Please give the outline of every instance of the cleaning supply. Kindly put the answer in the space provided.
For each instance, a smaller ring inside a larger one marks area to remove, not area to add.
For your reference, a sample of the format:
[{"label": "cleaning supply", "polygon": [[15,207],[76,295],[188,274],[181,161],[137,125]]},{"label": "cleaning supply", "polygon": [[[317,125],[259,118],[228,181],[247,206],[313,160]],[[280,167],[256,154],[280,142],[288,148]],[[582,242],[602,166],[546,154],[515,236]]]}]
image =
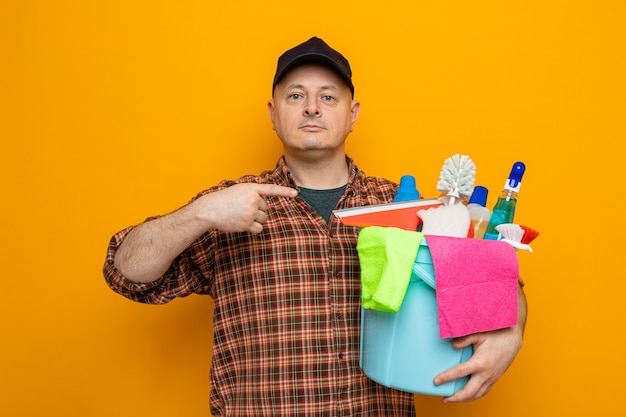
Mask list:
[{"label": "cleaning supply", "polygon": [[534,240],[540,233],[536,230],[524,225],[520,225],[520,226],[524,231],[524,235],[522,236],[521,243],[526,244],[528,244]]},{"label": "cleaning supply", "polygon": [[471,194],[473,189],[476,166],[470,157],[466,155],[456,154],[444,161],[439,180],[437,184],[437,190],[442,193],[448,198],[447,205],[455,204],[459,200],[458,202],[467,200]]},{"label": "cleaning supply", "polygon": [[467,208],[470,214],[470,217],[473,230],[473,238],[478,239],[482,239],[490,219],[491,214],[490,210],[486,208],[486,204],[488,193],[488,189],[483,186],[475,186],[471,196],[467,205]]},{"label": "cleaning supply", "polygon": [[401,177],[399,186],[394,197],[393,202],[398,202],[405,201],[416,200],[420,198],[420,194],[416,186],[416,181],[414,176],[409,175],[405,175]]},{"label": "cleaning supply", "polygon": [[532,253],[533,251],[529,244],[540,234],[537,231],[523,225],[508,223],[497,225],[496,229],[502,237],[500,240],[508,243],[516,249],[526,250]]},{"label": "cleaning supply", "polygon": [[[401,177],[399,187],[396,191],[394,198],[392,202],[394,203],[410,201],[415,201],[420,199],[420,194],[416,186],[416,181],[414,176],[410,175],[405,175]],[[418,223],[416,227],[413,230],[421,231],[421,225]]]},{"label": "cleaning supply", "polygon": [[516,251],[512,246],[503,242],[427,235],[424,239],[427,241],[434,268],[440,332],[441,338],[453,338],[512,326],[516,324],[518,308],[518,286],[519,266]]},{"label": "cleaning supply", "polygon": [[361,267],[362,299],[362,308],[397,313],[403,301],[410,279],[420,243],[423,237],[422,233],[403,230],[398,228],[372,226],[361,229],[357,242],[357,250]]},{"label": "cleaning supply", "polygon": [[466,205],[461,203],[468,199],[472,193],[476,166],[469,156],[456,154],[444,161],[437,186],[437,190],[443,194],[440,200],[444,202],[444,206],[437,207],[419,211],[417,214],[423,223],[421,231],[427,234],[444,236],[467,237],[470,230],[471,220]]},{"label": "cleaning supply", "polygon": [[499,235],[496,226],[505,223],[513,223],[517,200],[521,185],[521,181],[525,171],[525,165],[521,162],[515,162],[503,188],[503,190],[493,209],[487,229],[484,235],[484,239],[493,240],[497,240]]},{"label": "cleaning supply", "polygon": [[470,214],[467,208],[464,204],[449,204],[449,205],[417,211],[417,215],[422,221],[422,232],[427,235],[449,236],[463,238],[467,237],[471,223]]},{"label": "cleaning supply", "polygon": [[439,199],[431,198],[429,199],[422,199],[378,204],[366,206],[354,207],[334,210],[333,213],[344,225],[360,227],[375,226],[395,227],[406,230],[415,231],[418,229],[419,219],[416,215],[418,211],[432,207],[442,206],[443,204]]}]

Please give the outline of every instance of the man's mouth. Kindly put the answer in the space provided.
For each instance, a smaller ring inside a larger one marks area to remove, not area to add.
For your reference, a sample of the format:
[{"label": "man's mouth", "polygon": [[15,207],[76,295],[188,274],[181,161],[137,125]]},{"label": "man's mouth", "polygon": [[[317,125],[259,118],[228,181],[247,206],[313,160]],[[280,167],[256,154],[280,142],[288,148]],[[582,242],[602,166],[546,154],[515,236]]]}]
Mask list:
[{"label": "man's mouth", "polygon": [[325,129],[321,126],[320,125],[307,123],[301,126],[300,125],[300,129],[307,131],[320,131]]}]

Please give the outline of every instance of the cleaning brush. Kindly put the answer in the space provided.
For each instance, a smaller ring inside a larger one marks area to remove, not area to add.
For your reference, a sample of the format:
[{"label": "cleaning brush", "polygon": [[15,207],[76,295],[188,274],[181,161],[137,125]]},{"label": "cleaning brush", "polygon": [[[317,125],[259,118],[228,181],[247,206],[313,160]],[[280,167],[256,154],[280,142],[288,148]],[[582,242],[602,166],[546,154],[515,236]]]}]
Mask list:
[{"label": "cleaning brush", "polygon": [[539,232],[526,226],[522,225],[519,226],[524,230],[524,234],[521,240],[521,243],[526,244],[530,244],[539,234]]},{"label": "cleaning brush", "polygon": [[449,198],[449,204],[454,204],[456,199],[467,200],[472,193],[474,184],[474,179],[476,171],[476,166],[470,157],[466,155],[456,154],[445,160],[442,169],[437,186],[438,191],[446,194]]},{"label": "cleaning brush", "polygon": [[507,242],[517,249],[526,250],[532,253],[532,249],[529,243],[535,239],[540,233],[526,226],[522,226],[518,224],[508,223],[497,225],[496,229],[503,238],[499,240]]},{"label": "cleaning brush", "polygon": [[474,177],[476,169],[475,165],[469,156],[456,154],[445,160],[443,166],[437,186],[438,191],[447,195],[447,204],[443,198],[445,205],[438,207],[418,211],[417,215],[422,221],[422,232],[426,234],[456,237],[467,237],[471,222],[470,212],[464,204],[455,204],[456,200],[462,201],[469,198],[473,190]]}]

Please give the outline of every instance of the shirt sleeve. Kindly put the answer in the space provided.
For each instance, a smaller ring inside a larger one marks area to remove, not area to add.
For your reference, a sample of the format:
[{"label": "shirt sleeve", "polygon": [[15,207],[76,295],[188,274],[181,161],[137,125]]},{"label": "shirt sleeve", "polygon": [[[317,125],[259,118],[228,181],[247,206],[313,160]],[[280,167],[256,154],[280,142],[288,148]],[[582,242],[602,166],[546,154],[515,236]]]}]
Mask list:
[{"label": "shirt sleeve", "polygon": [[[107,284],[112,290],[125,297],[138,302],[152,304],[164,304],[177,297],[183,297],[193,294],[210,294],[210,281],[206,278],[213,265],[211,257],[207,256],[207,252],[198,253],[200,245],[205,252],[207,248],[207,235],[203,236],[195,242],[176,258],[164,275],[155,281],[148,283],[135,283],[126,278],[115,266],[113,261],[117,250],[124,239],[134,227],[129,227],[113,235],[110,240],[103,270],[104,276]],[[200,258],[202,265],[197,264]]]}]

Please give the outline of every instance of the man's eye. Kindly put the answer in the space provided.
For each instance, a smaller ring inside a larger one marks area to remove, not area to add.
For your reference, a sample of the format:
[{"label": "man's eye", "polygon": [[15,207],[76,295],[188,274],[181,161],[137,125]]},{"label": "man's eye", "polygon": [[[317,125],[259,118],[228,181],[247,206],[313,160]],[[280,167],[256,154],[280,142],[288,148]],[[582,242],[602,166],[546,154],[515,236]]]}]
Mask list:
[{"label": "man's eye", "polygon": [[296,100],[303,98],[301,97],[303,96],[297,93],[294,93],[290,95],[289,98]]},{"label": "man's eye", "polygon": [[322,100],[329,102],[334,100],[334,97],[329,95],[326,95],[322,97]]}]

